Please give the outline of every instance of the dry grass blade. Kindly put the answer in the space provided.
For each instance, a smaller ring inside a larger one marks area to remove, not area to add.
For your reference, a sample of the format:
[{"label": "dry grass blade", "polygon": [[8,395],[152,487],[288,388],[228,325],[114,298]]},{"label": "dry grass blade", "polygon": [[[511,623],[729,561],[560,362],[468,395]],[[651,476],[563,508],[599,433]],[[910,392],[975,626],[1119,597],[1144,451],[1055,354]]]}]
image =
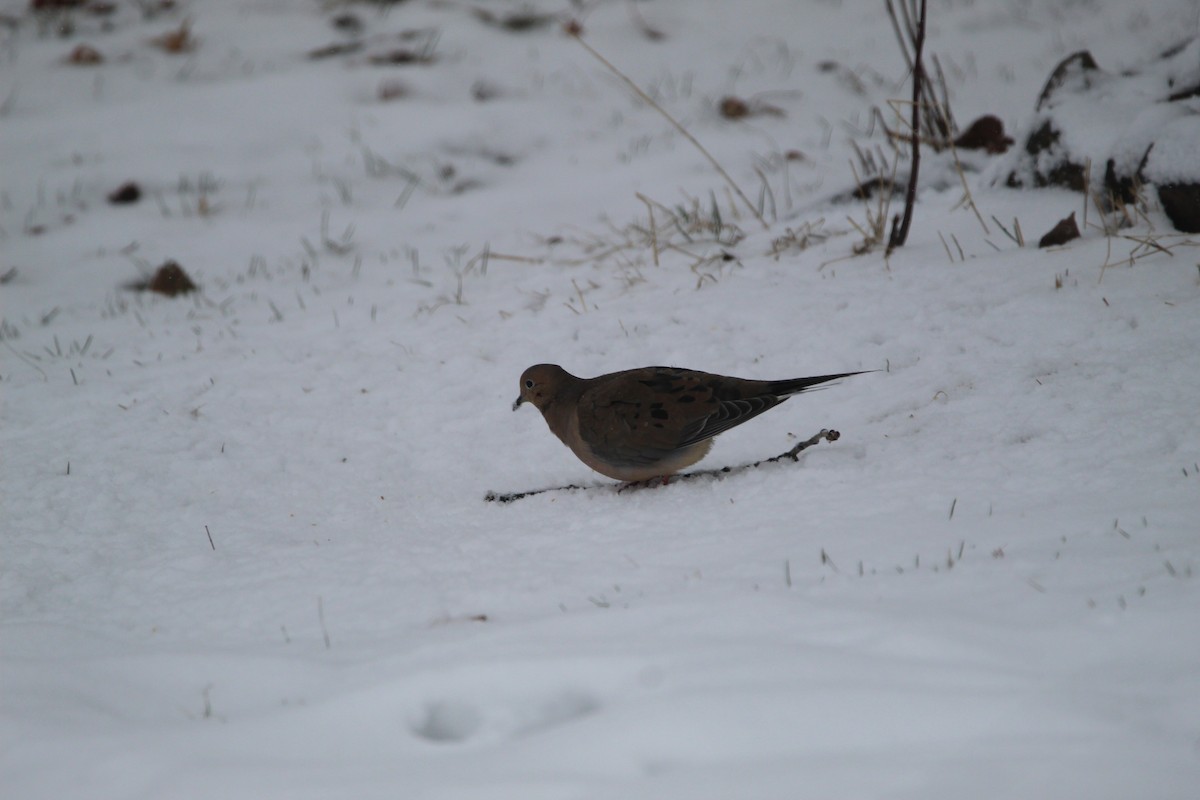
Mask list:
[{"label": "dry grass blade", "polygon": [[[856,194],[864,200],[865,224],[860,224],[852,218],[847,218],[850,223],[863,237],[863,241],[851,248],[854,254],[859,255],[869,252],[884,241],[895,184],[898,160],[894,159],[889,166],[881,150],[878,154],[879,162],[875,161],[875,154],[861,151],[854,144],[863,172],[851,161],[851,167],[857,186]],[[873,208],[871,202],[872,196],[876,199]],[[863,175],[870,176],[864,181]]]},{"label": "dry grass blade", "polygon": [[577,33],[572,33],[573,37],[583,48],[629,87],[638,97],[661,115],[703,155],[761,224],[765,230],[769,230],[769,225],[755,206],[728,173],[703,145],[679,122],[647,94],[630,78],[590,45]]},{"label": "dry grass blade", "polygon": [[951,139],[949,146],[955,162],[956,172],[960,180],[963,189],[964,195],[961,202],[967,205],[974,213],[985,235],[990,235],[990,231],[981,213],[976,205],[960,160],[958,156],[958,151],[956,146]]},{"label": "dry grass blade", "polygon": [[784,253],[801,252],[816,244],[826,241],[832,234],[824,230],[825,218],[820,218],[814,221],[806,221],[796,228],[787,228],[784,235],[774,238],[768,254],[778,260]]},{"label": "dry grass blade", "polygon": [[1024,241],[1020,227],[1019,221],[1015,216],[1013,220],[1013,230],[1011,231],[1005,227],[1003,223],[992,214],[992,219],[1006,236],[1020,247],[1024,247]]},{"label": "dry grass blade", "polygon": [[646,205],[648,211],[649,223],[649,234],[653,257],[653,262],[656,267],[660,266],[659,251],[660,253],[654,214],[654,203],[645,196],[639,192],[636,196]]}]

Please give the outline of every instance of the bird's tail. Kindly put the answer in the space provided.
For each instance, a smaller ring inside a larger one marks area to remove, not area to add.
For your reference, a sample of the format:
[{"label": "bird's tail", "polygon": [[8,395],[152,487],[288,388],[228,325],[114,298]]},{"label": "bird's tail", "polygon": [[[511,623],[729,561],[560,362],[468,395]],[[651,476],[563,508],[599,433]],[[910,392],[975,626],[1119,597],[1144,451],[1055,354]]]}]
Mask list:
[{"label": "bird's tail", "polygon": [[817,385],[843,378],[878,370],[869,370],[853,372],[800,378],[770,382],[770,393],[781,397],[785,397],[803,392]]}]

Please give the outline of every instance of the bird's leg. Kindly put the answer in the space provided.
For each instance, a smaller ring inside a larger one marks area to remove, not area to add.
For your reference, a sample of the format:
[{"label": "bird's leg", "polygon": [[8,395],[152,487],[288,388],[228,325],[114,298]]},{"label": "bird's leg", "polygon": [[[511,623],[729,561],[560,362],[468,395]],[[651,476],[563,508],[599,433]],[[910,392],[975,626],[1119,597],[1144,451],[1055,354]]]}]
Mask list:
[{"label": "bird's leg", "polygon": [[632,481],[622,484],[617,490],[618,494],[628,490],[644,488],[655,488],[667,485],[671,476],[667,475],[665,476],[655,477],[639,481]]}]

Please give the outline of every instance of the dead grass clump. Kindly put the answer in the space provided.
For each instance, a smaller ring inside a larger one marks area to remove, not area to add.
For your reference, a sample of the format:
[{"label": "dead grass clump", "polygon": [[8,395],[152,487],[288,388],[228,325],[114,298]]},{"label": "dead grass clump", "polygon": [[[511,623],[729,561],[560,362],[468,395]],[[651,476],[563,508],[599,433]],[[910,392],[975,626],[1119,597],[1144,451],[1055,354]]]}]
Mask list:
[{"label": "dead grass clump", "polygon": [[648,256],[655,268],[661,266],[670,254],[672,265],[684,264],[696,277],[696,288],[716,282],[741,262],[733,249],[746,237],[738,223],[725,219],[725,213],[737,219],[737,204],[731,195],[727,198],[729,207],[723,210],[717,202],[715,193],[710,196],[707,206],[698,198],[688,197],[681,203],[671,207],[638,193],[637,198],[647,207],[647,218],[619,228],[611,224],[605,232],[547,239],[546,245],[571,244],[580,254],[578,258],[552,259],[557,263],[569,265],[589,264],[615,266],[628,287],[644,281],[642,273]]},{"label": "dead grass clump", "polygon": [[769,254],[777,260],[783,255],[792,254],[805,251],[812,246],[822,243],[828,239],[832,234],[824,229],[824,218],[813,221],[806,221],[796,228],[787,228],[784,235],[773,238]]},{"label": "dead grass clump", "polygon": [[883,244],[886,238],[892,198],[899,189],[896,182],[899,159],[895,153],[890,161],[882,149],[877,147],[874,151],[859,149],[855,144],[855,149],[858,156],[858,164],[851,162],[857,188],[851,193],[855,198],[863,200],[864,217],[861,223],[848,215],[847,220],[862,237],[861,241],[852,248],[853,255],[861,255],[871,251]]}]

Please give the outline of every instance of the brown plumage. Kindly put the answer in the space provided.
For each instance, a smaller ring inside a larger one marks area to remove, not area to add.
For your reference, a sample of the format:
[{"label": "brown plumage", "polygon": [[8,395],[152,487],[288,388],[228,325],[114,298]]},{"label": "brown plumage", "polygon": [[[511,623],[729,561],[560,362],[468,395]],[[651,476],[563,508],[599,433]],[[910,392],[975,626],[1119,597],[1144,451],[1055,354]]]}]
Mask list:
[{"label": "brown plumage", "polygon": [[673,474],[701,460],[712,446],[713,437],[760,414],[815,385],[861,373],[854,372],[777,381],[750,380],[670,367],[645,367],[583,379],[572,375],[557,365],[541,364],[527,368],[520,378],[520,394],[512,407],[514,411],[525,401],[540,409],[551,431],[587,465],[605,476],[625,481],[641,481]]}]

